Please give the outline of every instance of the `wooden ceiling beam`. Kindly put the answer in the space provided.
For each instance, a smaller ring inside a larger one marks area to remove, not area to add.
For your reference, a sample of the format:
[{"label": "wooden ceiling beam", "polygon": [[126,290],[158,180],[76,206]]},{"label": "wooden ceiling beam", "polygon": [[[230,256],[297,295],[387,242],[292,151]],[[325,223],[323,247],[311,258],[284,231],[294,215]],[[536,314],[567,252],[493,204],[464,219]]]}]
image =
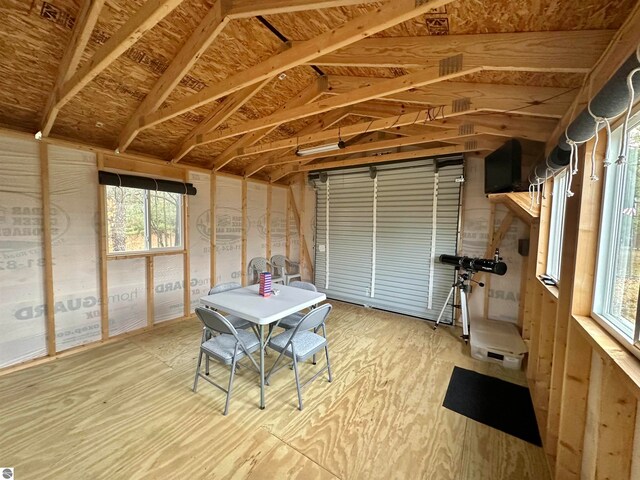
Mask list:
[{"label": "wooden ceiling beam", "polygon": [[[228,147],[215,158],[213,162],[212,170],[217,171],[226,165],[236,157],[235,153],[243,148],[254,144],[273,131],[277,127],[267,127],[247,134],[241,137]],[[304,90],[281,106],[277,111],[285,111],[312,102],[325,93],[328,85],[327,79],[323,76],[315,80]],[[194,139],[192,148],[195,147],[201,136],[201,134]]]},{"label": "wooden ceiling beam", "polygon": [[[350,107],[345,107],[340,109],[332,110],[297,132],[297,135],[304,135],[327,129],[332,125],[338,122],[350,114]],[[249,164],[245,169],[243,173],[243,177],[250,177],[265,167],[271,164],[271,162],[277,158],[282,156],[283,152],[271,152]]]},{"label": "wooden ceiling beam", "polygon": [[382,155],[378,156],[364,156],[347,160],[340,160],[306,165],[300,166],[296,171],[301,172],[358,166],[393,162],[405,160],[428,158],[436,156],[449,155],[473,151],[486,150],[490,150],[491,146],[487,145],[482,141],[470,141],[459,145],[421,149]]},{"label": "wooden ceiling beam", "polygon": [[336,140],[340,137],[347,138],[363,133],[384,130],[397,126],[417,124],[429,122],[429,115],[430,111],[427,109],[416,112],[403,115],[384,118],[371,121],[369,120],[348,126],[337,128],[306,134],[300,134],[293,137],[262,144],[242,148],[236,151],[236,156],[247,156],[262,153],[290,148],[295,148],[299,146],[316,142],[331,141]]},{"label": "wooden ceiling beam", "polygon": [[[435,142],[448,142],[453,141],[457,143],[464,141],[469,137],[475,137],[479,135],[502,136],[511,138],[516,137],[523,138],[521,129],[505,125],[500,128],[478,125],[472,122],[472,119],[467,116],[454,118],[455,122],[450,122],[447,129],[419,133],[415,135],[391,139],[380,140],[372,138],[367,142],[350,145],[342,149],[322,154],[302,157],[294,155],[287,156],[277,155],[272,155],[272,159],[267,166],[271,166],[298,163],[302,165],[323,158],[350,155],[355,153],[370,152],[378,150],[392,149]],[[276,175],[272,174],[271,178],[273,182]],[[293,173],[294,169],[287,173]]]},{"label": "wooden ceiling beam", "polygon": [[575,118],[587,107],[588,103],[604,86],[631,55],[635,53],[640,43],[640,4],[639,0],[627,17],[624,23],[614,36],[608,46],[584,81],[582,87],[575,97],[571,105],[565,112],[546,145],[546,154],[549,155],[557,143],[558,139]]},{"label": "wooden ceiling beam", "polygon": [[40,131],[44,137],[48,136],[52,128],[60,108],[57,104],[56,99],[56,94],[71,77],[75,73],[96,23],[105,0],[85,0],[77,16],[70,41],[64,53],[58,69],[58,75],[52,91],[50,95],[42,118]]},{"label": "wooden ceiling beam", "polygon": [[132,45],[138,41],[146,32],[152,28],[183,1],[181,0],[147,0],[144,4],[133,16],[96,51],[92,58],[81,67],[60,89],[56,90],[54,108],[60,109],[91,81],[103,71]]},{"label": "wooden ceiling beam", "polygon": [[171,163],[177,163],[194,148],[197,137],[201,135],[212,131],[217,128],[246,103],[258,93],[271,80],[269,79],[260,83],[249,86],[226,97],[217,108],[210,113],[202,122],[187,135],[181,144],[175,149],[171,155]]},{"label": "wooden ceiling beam", "polygon": [[421,37],[399,37],[367,38],[339,50],[315,59],[313,63],[318,65],[354,67],[384,67],[421,68],[436,63],[441,59],[457,53],[464,53],[469,65],[483,66],[487,69],[503,69],[515,71],[558,72],[570,72],[587,73],[594,65],[611,40],[616,31],[610,30],[586,30],[584,31],[565,31],[456,35]]},{"label": "wooden ceiling beam", "polygon": [[474,136],[481,132],[460,133],[459,128],[426,133],[416,136],[376,141],[372,139],[370,142],[353,144],[341,149],[330,152],[302,157],[294,154],[286,156],[278,155],[266,166],[271,166],[300,163],[308,163],[329,157],[337,157],[355,154],[356,153],[373,152],[379,150],[396,149],[405,146],[410,146],[436,142],[442,142],[450,140]]},{"label": "wooden ceiling beam", "polygon": [[234,18],[248,18],[260,15],[270,15],[303,11],[318,9],[340,7],[379,2],[381,0],[262,0],[258,1],[252,0],[228,0],[229,6],[229,17]]},{"label": "wooden ceiling beam", "polygon": [[163,103],[182,79],[223,30],[229,21],[226,11],[226,2],[222,0],[217,0],[203,19],[183,45],[169,66],[164,72],[128,121],[120,135],[118,148],[120,152],[124,152],[139,132],[138,119],[143,116],[157,110]]},{"label": "wooden ceiling beam", "polygon": [[141,129],[147,128],[204,105],[236,91],[336,50],[376,33],[425,13],[434,8],[446,5],[454,0],[431,0],[418,2],[414,0],[393,0],[385,3],[371,12],[357,17],[337,28],[324,33],[312,40],[303,42],[261,63],[229,77],[183,100],[178,101],[167,107],[139,118],[138,123]]},{"label": "wooden ceiling beam", "polygon": [[[420,107],[422,105],[449,105],[453,102],[469,99],[471,103],[470,109],[503,112],[517,111],[519,114],[560,118],[570,106],[576,94],[576,88],[541,87],[518,85],[505,85],[449,81],[427,86],[423,86],[414,90],[392,93],[378,99],[377,108],[382,109],[381,102],[405,102],[404,108]],[[329,76],[329,89],[330,93],[339,95],[375,85],[379,85],[389,80],[373,77]]]},{"label": "wooden ceiling beam", "polygon": [[247,133],[268,126],[272,126],[323,113],[335,109],[399,92],[420,86],[441,82],[479,71],[478,66],[471,69],[462,66],[451,73],[443,73],[442,68],[432,67],[399,77],[385,80],[375,84],[313,103],[295,108],[288,111],[278,112],[269,116],[245,123],[234,128],[220,130],[202,135],[200,144],[204,144]]},{"label": "wooden ceiling beam", "polygon": [[[499,136],[523,138],[540,142],[546,142],[559,121],[553,118],[537,117],[526,115],[494,113],[490,111],[482,111],[476,113],[472,113],[433,120],[425,124],[408,125],[400,127],[394,127],[385,131],[399,135],[416,134],[421,128],[423,134],[425,129],[442,128],[448,128],[471,124],[491,130],[486,133]],[[352,114],[377,117],[383,112],[376,112],[377,104],[368,109],[367,102],[352,106]],[[390,106],[396,105],[389,102]]]}]

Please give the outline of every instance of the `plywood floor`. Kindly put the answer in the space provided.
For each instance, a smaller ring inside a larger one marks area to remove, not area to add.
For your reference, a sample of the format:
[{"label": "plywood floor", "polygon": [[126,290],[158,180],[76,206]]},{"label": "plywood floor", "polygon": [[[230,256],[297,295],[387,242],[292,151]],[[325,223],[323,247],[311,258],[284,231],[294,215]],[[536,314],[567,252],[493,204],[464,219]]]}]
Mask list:
[{"label": "plywood floor", "polygon": [[[333,479],[487,479],[548,480],[543,450],[459,415],[441,406],[453,366],[459,365],[525,385],[525,375],[471,359],[454,332],[445,327],[434,333],[430,324],[414,319],[336,302],[327,326],[334,377],[333,384],[319,378],[304,391],[305,410],[297,411],[293,372],[285,368],[277,373],[267,391],[267,410],[259,411],[257,375],[247,368],[239,370],[229,416],[221,416],[225,395],[204,381],[195,395],[191,390],[200,333],[198,320],[189,320],[0,378],[0,465],[15,467],[18,479],[135,479],[142,478]],[[214,366],[211,373],[220,380],[228,378],[222,367]],[[308,379],[314,366],[305,364],[302,375]]]}]

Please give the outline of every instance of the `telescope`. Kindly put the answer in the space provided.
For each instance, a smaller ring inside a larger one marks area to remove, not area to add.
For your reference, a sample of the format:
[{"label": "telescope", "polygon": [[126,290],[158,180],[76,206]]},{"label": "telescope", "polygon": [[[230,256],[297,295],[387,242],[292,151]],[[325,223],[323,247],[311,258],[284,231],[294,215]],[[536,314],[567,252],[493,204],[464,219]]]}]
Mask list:
[{"label": "telescope", "polygon": [[445,255],[447,254],[440,255],[439,259],[440,263],[462,268],[471,272],[484,272],[499,275],[501,276],[506,274],[507,270],[507,266],[499,256],[498,250],[496,248],[496,253],[493,259],[488,259],[474,258],[463,256]]}]

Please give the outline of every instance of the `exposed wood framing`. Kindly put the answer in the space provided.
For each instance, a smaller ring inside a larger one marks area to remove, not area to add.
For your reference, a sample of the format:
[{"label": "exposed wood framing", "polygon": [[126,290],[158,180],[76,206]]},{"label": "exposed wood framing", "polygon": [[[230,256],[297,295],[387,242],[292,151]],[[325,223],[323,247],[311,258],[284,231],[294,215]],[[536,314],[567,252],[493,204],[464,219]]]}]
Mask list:
[{"label": "exposed wood framing", "polygon": [[269,15],[298,12],[300,11],[356,5],[379,2],[379,0],[262,0],[258,3],[253,0],[228,0],[229,6],[229,16],[233,18],[248,18],[260,15]]},{"label": "exposed wood framing", "polygon": [[488,195],[489,200],[493,203],[502,203],[514,214],[523,221],[530,224],[537,222],[540,214],[540,206],[535,201],[532,208],[530,196],[527,192],[510,192],[512,193],[492,194]]},{"label": "exposed wood framing", "polygon": [[579,479],[582,463],[582,456],[584,441],[587,400],[590,379],[592,350],[587,342],[579,332],[574,322],[570,322],[567,339],[567,352],[562,394],[562,400],[556,462],[556,479]]},{"label": "exposed wood framing", "polygon": [[[344,108],[331,111],[324,115],[317,121],[300,130],[297,135],[305,135],[326,129],[338,122],[342,119],[349,115],[350,110],[349,106]],[[281,153],[273,152],[253,162],[249,166],[245,168],[244,175],[253,175],[267,165],[274,159],[279,157]],[[289,173],[293,171],[292,165],[285,165],[285,166],[275,170],[270,175],[270,181],[274,182],[285,176]],[[309,162],[300,162],[304,164]]]},{"label": "exposed wood framing", "polygon": [[92,58],[87,62],[69,79],[61,86],[54,91],[55,99],[50,110],[59,110],[83,88],[106,68],[132,45],[140,39],[146,32],[152,28],[176,7],[180,4],[182,0],[147,0],[139,10],[105,43],[97,50]]},{"label": "exposed wood framing", "polygon": [[242,188],[242,208],[241,253],[241,277],[243,286],[247,286],[247,233],[248,229],[247,200],[247,180],[243,179],[241,182]]},{"label": "exposed wood framing", "polygon": [[303,134],[302,131],[294,137],[283,139],[268,143],[264,143],[250,147],[246,147],[236,150],[234,156],[246,156],[278,150],[295,148],[301,145],[317,142],[330,141],[337,140],[342,137],[347,138],[363,133],[384,130],[394,126],[408,125],[429,122],[429,110],[420,110],[418,112],[371,121],[366,121],[345,127],[322,130],[311,133],[307,133]]},{"label": "exposed wood framing", "polygon": [[174,151],[171,156],[171,163],[177,163],[194,148],[196,139],[201,135],[212,131],[221,125],[248,101],[270,81],[269,79],[263,82],[252,85],[230,95],[222,101],[221,105],[216,109],[199,125],[188,134],[183,141]]},{"label": "exposed wood framing", "polygon": [[[100,300],[101,322],[101,340],[105,340],[109,337],[108,290],[107,253],[108,249],[106,203],[106,187],[103,185],[98,185],[98,194],[99,222],[98,227],[100,259],[99,267],[100,281]],[[104,167],[103,160],[103,156],[100,152],[97,156],[97,165],[99,171]]]},{"label": "exposed wood framing", "polygon": [[[301,215],[297,207],[293,187],[293,185],[290,185],[288,190],[291,212],[293,214],[300,242],[300,260],[301,274],[302,272],[302,267],[306,261],[310,267],[313,265],[308,247],[306,243],[302,243],[304,236]],[[287,254],[287,258],[289,258],[290,250]]]},{"label": "exposed wood framing", "polygon": [[[381,104],[383,101],[394,102],[403,102],[415,107],[422,105],[438,106],[445,105],[451,106],[454,102],[469,99],[468,113],[475,111],[488,111],[500,113],[513,112],[523,115],[540,116],[554,118],[560,118],[569,107],[576,94],[575,88],[546,87],[513,85],[502,85],[498,86],[491,84],[455,82],[455,81],[438,83],[430,86],[423,85],[410,92],[402,91],[390,92],[379,99]],[[383,78],[367,77],[329,76],[330,91],[338,95],[389,81]]]},{"label": "exposed wood framing", "polygon": [[410,146],[433,142],[445,141],[464,138],[476,135],[483,132],[473,132],[462,136],[457,128],[456,130],[441,130],[416,136],[377,141],[372,141],[369,143],[359,143],[347,146],[345,148],[326,153],[301,157],[294,154],[287,156],[279,156],[270,161],[267,166],[297,163],[304,161],[308,163],[312,161],[328,157],[336,157],[380,150],[396,149],[405,146]]},{"label": "exposed wood framing", "polygon": [[56,105],[56,97],[57,93],[76,71],[92,32],[96,23],[105,0],[85,0],[77,16],[70,41],[65,51],[59,66],[58,75],[44,111],[40,129],[44,137],[48,136],[54,123],[60,107]]},{"label": "exposed wood framing", "polygon": [[[314,64],[319,65],[357,67],[385,67],[420,68],[454,54],[463,53],[471,65],[485,66],[513,71],[570,72],[586,73],[592,68],[613,37],[614,31],[608,30],[592,31],[564,31],[431,36],[427,42],[424,37],[399,37],[367,38],[330,54],[314,59]],[[580,49],[576,49],[575,45],[580,45]]]},{"label": "exposed wood framing", "polygon": [[341,26],[318,36],[313,40],[301,43],[255,66],[231,76],[186,99],[178,101],[171,105],[152,114],[139,117],[139,128],[147,128],[204,105],[252,84],[273,76],[325,54],[332,52],[359,40],[420,15],[451,2],[453,0],[431,0],[417,4],[414,0],[397,0],[385,4],[370,13],[357,17]]},{"label": "exposed wood framing", "polygon": [[291,236],[290,232],[291,228],[291,211],[292,197],[290,188],[287,188],[286,192],[287,196],[286,205],[285,232],[285,255],[287,258],[291,258]]},{"label": "exposed wood framing", "polygon": [[265,237],[266,247],[266,258],[270,259],[272,255],[271,238],[271,216],[273,193],[273,188],[270,183],[267,187],[267,200],[265,221],[266,225],[266,233]]},{"label": "exposed wood framing", "polygon": [[[327,113],[314,122],[313,122],[297,132],[297,135],[303,135],[323,130],[338,122],[342,119],[349,115],[350,110],[349,106],[344,108],[333,110]],[[278,158],[284,153],[272,152],[254,161],[245,168],[243,175],[246,177],[253,175],[265,167],[272,164],[273,161]],[[275,181],[272,175],[271,177],[271,181]]]},{"label": "exposed wood framing", "polygon": [[44,280],[45,306],[46,334],[46,340],[47,352],[49,356],[56,355],[56,349],[55,314],[54,301],[53,268],[51,222],[50,186],[49,169],[49,159],[48,144],[45,142],[39,142],[40,169],[42,212],[42,234],[44,266],[43,272]]},{"label": "exposed wood framing", "polygon": [[155,324],[154,311],[154,257],[151,255],[145,255],[146,269],[146,289],[147,323],[147,327],[151,327]]},{"label": "exposed wood framing", "polygon": [[305,254],[300,253],[300,265],[299,267],[302,281],[304,279],[304,274],[307,263],[307,258],[309,258],[309,267],[312,268],[311,258],[307,247],[304,230],[305,221],[306,185],[306,174],[300,174],[299,182],[300,184],[300,194],[299,217],[299,224],[298,231],[299,229],[300,249],[305,249]]},{"label": "exposed wood framing", "polygon": [[121,133],[119,140],[119,151],[124,152],[138,133],[137,119],[157,110],[195,63],[222,31],[230,20],[226,15],[226,0],[217,0],[192,34],[186,41],[169,66],[158,80],[134,113]]},{"label": "exposed wood framing", "polygon": [[591,99],[609,80],[620,67],[636,50],[640,42],[640,30],[638,26],[640,22],[640,2],[637,2],[623,25],[616,33],[607,48],[591,71],[586,77],[582,87],[574,99],[571,106],[565,112],[546,145],[547,156],[555,146],[558,139],[575,117],[581,113]]},{"label": "exposed wood framing", "polygon": [[637,401],[631,394],[625,385],[619,381],[618,374],[613,366],[607,364],[603,373],[599,423],[598,428],[598,449],[596,463],[596,479],[626,479],[631,478],[631,471],[634,443],[634,434],[637,410]]},{"label": "exposed wood framing", "polygon": [[[236,157],[236,152],[243,148],[254,144],[273,131],[276,127],[269,127],[257,130],[248,134],[244,135],[228,147],[216,157],[213,163],[213,170],[216,171],[223,167]],[[277,111],[286,111],[292,108],[314,101],[326,91],[328,84],[326,77],[320,77],[312,83],[295,97],[291,99],[281,106]],[[193,147],[198,139],[193,139]]]},{"label": "exposed wood framing", "polygon": [[276,126],[291,121],[327,112],[334,109],[351,105],[397,92],[406,91],[419,86],[441,82],[480,71],[480,67],[468,68],[462,66],[458,71],[443,74],[439,67],[429,67],[423,70],[392,79],[384,80],[371,86],[358,89],[351,92],[339,95],[310,104],[294,108],[288,111],[279,112],[263,118],[245,123],[237,127],[217,131],[202,135],[199,144],[204,144],[247,133],[269,126]]},{"label": "exposed wood framing", "polygon": [[[483,290],[484,294],[483,311],[483,318],[488,319],[489,317],[489,296],[491,285],[491,279],[492,275],[489,275],[484,282],[485,286]],[[489,244],[493,244],[493,239],[496,233],[495,228],[495,224],[496,204],[491,202],[490,210],[490,214],[488,224],[488,234]],[[486,259],[490,257],[485,256]]]},{"label": "exposed wood framing", "polygon": [[[190,220],[189,199],[189,195],[183,195],[183,210],[182,214],[183,218],[183,242],[185,251],[183,255],[184,306],[184,316],[190,315],[191,311],[191,286],[190,263],[190,251],[189,228]],[[184,182],[188,182],[188,178],[185,174]]]},{"label": "exposed wood framing", "polygon": [[216,199],[217,183],[217,176],[215,172],[212,172],[210,176],[210,223],[209,227],[210,231],[210,287],[214,287],[216,282],[216,241],[217,227],[216,207],[217,203]]},{"label": "exposed wood framing", "polygon": [[491,150],[492,148],[484,145],[480,142],[473,142],[473,145],[460,145],[432,148],[402,152],[377,156],[364,156],[352,159],[332,161],[305,165],[298,167],[297,171],[301,172],[319,170],[357,166],[398,161],[403,160],[426,158],[438,155],[444,155],[462,153],[471,151],[486,150]]},{"label": "exposed wood framing", "polygon": [[[555,119],[529,116],[525,116],[514,114],[469,114],[457,116],[450,116],[441,120],[436,120],[429,122],[425,125],[412,125],[405,128],[413,127],[422,128],[427,127],[450,128],[465,125],[481,128],[483,133],[498,136],[512,137],[537,141],[546,141],[557,122]],[[406,127],[398,127],[398,129],[392,129],[388,131],[391,133],[403,133],[396,130],[401,130]],[[415,135],[409,131],[404,131],[408,135]],[[358,106],[353,108],[356,110]]]}]

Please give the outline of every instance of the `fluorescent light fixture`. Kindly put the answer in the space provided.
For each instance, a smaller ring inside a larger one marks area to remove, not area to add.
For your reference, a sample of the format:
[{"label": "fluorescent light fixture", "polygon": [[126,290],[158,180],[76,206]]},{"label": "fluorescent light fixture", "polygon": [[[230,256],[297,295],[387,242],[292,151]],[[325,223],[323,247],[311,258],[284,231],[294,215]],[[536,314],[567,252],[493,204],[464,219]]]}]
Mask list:
[{"label": "fluorescent light fixture", "polygon": [[304,149],[300,149],[296,150],[296,156],[306,156],[324,153],[333,151],[345,148],[345,142],[341,140],[336,143],[321,145]]}]

